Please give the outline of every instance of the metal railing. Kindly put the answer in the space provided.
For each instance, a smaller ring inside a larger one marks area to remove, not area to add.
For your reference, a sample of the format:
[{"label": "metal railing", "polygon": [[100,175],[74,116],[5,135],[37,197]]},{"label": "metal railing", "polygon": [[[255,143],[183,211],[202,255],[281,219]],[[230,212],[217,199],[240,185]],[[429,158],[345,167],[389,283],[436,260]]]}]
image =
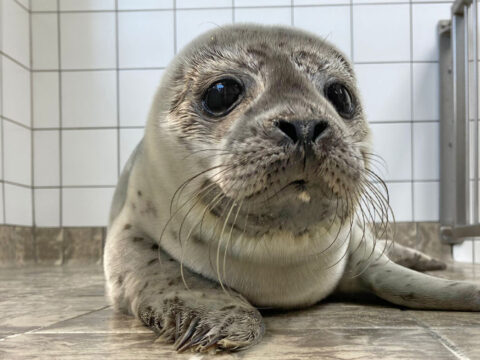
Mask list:
[{"label": "metal railing", "polygon": [[440,100],[440,208],[441,236],[444,241],[452,244],[461,243],[467,238],[480,237],[479,208],[479,92],[478,69],[478,7],[477,0],[456,0],[452,6],[452,16],[451,20],[440,21],[438,27],[439,40]]}]

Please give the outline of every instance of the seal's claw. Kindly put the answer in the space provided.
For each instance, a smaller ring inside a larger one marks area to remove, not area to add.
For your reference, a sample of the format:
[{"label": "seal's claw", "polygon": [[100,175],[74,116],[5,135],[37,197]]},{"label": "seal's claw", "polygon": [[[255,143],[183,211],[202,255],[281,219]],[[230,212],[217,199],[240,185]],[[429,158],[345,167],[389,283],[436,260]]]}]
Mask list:
[{"label": "seal's claw", "polygon": [[157,307],[150,305],[147,310],[141,312],[143,322],[151,327],[161,328],[157,332],[162,340],[173,343],[175,349],[179,352],[191,351],[204,353],[205,352],[234,351],[246,348],[259,342],[263,335],[264,331],[263,321],[260,314],[255,308],[236,303],[228,304],[209,301],[199,305],[198,300],[190,304],[190,299],[184,298],[180,299],[173,297]]},{"label": "seal's claw", "polygon": [[180,351],[181,351],[182,347],[190,340],[195,331],[199,321],[200,320],[196,317],[192,319],[188,325],[188,327],[184,332],[182,336],[178,338],[174,344],[175,350]]}]

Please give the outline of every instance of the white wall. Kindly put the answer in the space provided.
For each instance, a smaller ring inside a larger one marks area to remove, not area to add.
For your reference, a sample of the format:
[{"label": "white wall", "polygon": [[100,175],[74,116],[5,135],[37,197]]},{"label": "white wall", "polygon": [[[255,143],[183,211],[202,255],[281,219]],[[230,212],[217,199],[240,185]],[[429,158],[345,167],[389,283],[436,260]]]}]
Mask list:
[{"label": "white wall", "polygon": [[[109,204],[118,175],[130,152],[141,137],[151,99],[164,68],[177,51],[198,34],[219,25],[245,21],[298,26],[314,32],[337,44],[354,62],[368,117],[373,131],[376,152],[384,158],[387,166],[382,173],[387,182],[397,221],[438,221],[439,160],[438,63],[436,28],[437,20],[449,18],[451,1],[365,0],[69,0],[31,0],[31,45],[24,30],[15,33],[26,45],[7,50],[5,40],[3,51],[25,61],[24,66],[13,65],[3,56],[3,72],[15,66],[23,87],[16,92],[14,104],[21,102],[26,105],[12,107],[17,110],[15,123],[5,119],[8,106],[3,106],[3,131],[14,132],[15,138],[3,143],[5,179],[21,186],[5,183],[5,193],[25,198],[25,209],[18,210],[18,203],[5,202],[6,223],[33,223],[39,226],[93,226],[106,224]],[[33,180],[27,165],[30,160],[28,96],[30,65],[32,70],[33,156]],[[15,146],[19,161],[13,179],[9,169],[8,150]],[[28,18],[28,12],[14,0],[1,0],[4,7],[14,7]],[[29,211],[28,192],[32,184],[34,188],[33,211]],[[21,27],[25,20],[18,20],[16,25],[3,25]],[[10,43],[21,44],[11,39]]]},{"label": "white wall", "polygon": [[0,149],[1,153],[0,170],[1,187],[0,196],[0,222],[27,225],[32,224],[32,144],[31,99],[31,88],[30,15],[27,1],[0,0],[0,113],[1,117],[0,130]]}]

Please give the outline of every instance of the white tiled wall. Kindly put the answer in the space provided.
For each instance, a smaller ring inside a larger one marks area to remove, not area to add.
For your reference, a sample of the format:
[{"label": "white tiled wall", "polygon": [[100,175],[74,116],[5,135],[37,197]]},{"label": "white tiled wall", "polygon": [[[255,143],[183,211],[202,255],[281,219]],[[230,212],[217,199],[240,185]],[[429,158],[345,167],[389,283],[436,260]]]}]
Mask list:
[{"label": "white tiled wall", "polygon": [[[39,226],[102,225],[106,223],[109,203],[119,171],[141,137],[152,97],[164,69],[175,53],[198,34],[214,27],[244,21],[295,26],[311,31],[336,44],[354,62],[366,110],[374,135],[375,151],[385,159],[387,168],[380,170],[387,182],[397,221],[438,221],[439,158],[438,65],[436,26],[438,20],[449,18],[450,0],[152,0],[30,0],[31,11],[17,0],[1,0],[3,12],[1,51],[2,89],[1,103],[3,152],[1,172],[3,188],[0,199],[0,214],[5,222],[34,223]],[[19,204],[11,205],[16,196]]]},{"label": "white tiled wall", "polygon": [[32,225],[33,217],[32,161],[31,78],[30,10],[28,1],[0,0],[0,133],[1,137],[0,142],[1,167],[0,176],[0,223],[27,225]]}]

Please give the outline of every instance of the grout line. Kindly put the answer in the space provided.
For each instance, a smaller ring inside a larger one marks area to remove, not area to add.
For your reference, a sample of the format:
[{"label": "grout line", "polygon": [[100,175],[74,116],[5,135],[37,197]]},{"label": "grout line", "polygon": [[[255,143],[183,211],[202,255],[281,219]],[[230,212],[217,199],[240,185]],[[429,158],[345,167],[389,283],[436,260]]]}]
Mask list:
[{"label": "grout line", "polygon": [[1,183],[11,185],[20,187],[28,189],[32,189],[32,186],[27,184],[24,184],[7,180],[3,179],[4,180],[0,180]]},{"label": "grout line", "polygon": [[4,116],[1,116],[3,119],[11,123],[21,127],[28,130],[31,130],[32,128],[22,123],[17,121]]},{"label": "grout line", "polygon": [[49,186],[48,185],[42,186],[36,186],[35,189],[60,189],[58,188],[65,189],[103,189],[114,188],[117,186],[114,184],[110,185],[65,185],[59,186],[55,185]]},{"label": "grout line", "polygon": [[13,338],[22,335],[32,334],[37,332],[43,329],[56,325],[56,324],[71,320],[97,312],[108,308],[112,306],[110,305],[105,305],[103,307],[89,311],[79,315],[59,321],[53,323],[48,325],[40,326],[36,328],[27,331],[14,334],[6,336],[5,338],[0,339],[0,341],[4,341],[10,338]]},{"label": "grout line", "polygon": [[[65,189],[82,189],[91,188],[96,189],[115,188],[116,186],[115,184],[109,185],[100,185],[91,184],[87,185],[63,185],[62,188]],[[403,184],[401,183],[407,184],[411,183],[411,180],[384,180],[385,183],[390,184]],[[61,187],[58,185],[39,185],[34,187],[36,189],[58,189]],[[438,183],[440,179],[423,179],[421,180],[414,180],[414,183]],[[5,182],[9,184],[30,188],[26,185],[8,181]],[[372,181],[375,183],[379,183],[380,182]]]},{"label": "grout line", "polygon": [[415,221],[415,192],[414,181],[415,177],[414,168],[414,153],[415,149],[414,144],[414,95],[414,88],[413,65],[413,5],[412,0],[410,0],[409,6],[409,10],[410,44],[410,95],[411,109],[410,113],[411,119],[410,131],[411,141],[411,202],[412,200],[411,209],[411,215],[412,221]]},{"label": "grout line", "polygon": [[[144,9],[119,9],[118,12],[123,13],[148,12],[165,12],[175,10],[182,11],[217,10],[228,10],[230,6],[195,7],[183,8],[176,8],[174,4],[174,8]],[[408,0],[400,1],[386,3],[384,2],[360,3],[356,3],[352,6],[377,6],[400,5],[410,4]],[[349,0],[346,0],[345,3],[339,4],[311,4],[307,5],[301,4],[294,5],[294,7],[300,8],[323,7],[342,7],[349,6]],[[235,8],[242,9],[265,9],[286,8],[291,7],[288,5],[262,5],[258,6],[235,6]],[[63,14],[92,13],[112,13],[116,10],[65,10],[60,12]],[[448,4],[448,1],[442,1],[423,1],[415,2],[415,4]],[[56,13],[52,10],[46,11],[33,11],[33,13]]]},{"label": "grout line", "polygon": [[[85,127],[65,127],[61,128],[57,127],[42,127],[34,128],[31,130],[40,131],[48,131],[61,130],[65,131],[80,130],[112,130],[117,129],[117,126],[97,126],[99,127],[91,126]],[[410,124],[412,120],[372,120],[368,123],[372,125],[391,124]],[[118,128],[123,129],[143,129],[146,127],[142,125],[125,125]],[[439,123],[439,120],[418,120],[413,122],[416,124],[429,123]],[[7,118],[6,120],[10,121],[22,127],[22,124],[18,123]],[[30,129],[24,126],[23,127]]]},{"label": "grout line", "polygon": [[117,134],[117,179],[119,178],[121,169],[120,160],[120,106],[119,77],[119,27],[118,4],[118,0],[115,0],[115,40],[116,62],[116,98],[117,124],[116,128]]},{"label": "grout line", "polygon": [[413,314],[412,320],[413,319],[417,325],[425,330],[436,340],[450,352],[459,360],[470,360],[466,355],[464,355],[461,349],[447,338],[443,336],[429,326],[418,318]]},{"label": "grout line", "polygon": [[[354,59],[354,20],[353,4],[353,0],[350,0],[350,49],[351,55],[350,53],[351,61],[354,65],[355,64]],[[362,63],[357,63],[360,64]]]},{"label": "grout line", "polygon": [[[390,64],[408,64],[412,63],[417,64],[438,64],[438,60],[414,60],[410,61],[398,60],[392,60],[390,61],[356,61],[358,62],[351,61],[355,65],[367,65]],[[63,68],[65,69],[32,69],[31,71],[36,72],[79,72],[102,71],[116,71],[117,68],[80,68],[69,69]],[[119,71],[128,71],[151,70],[163,70],[167,68],[163,66],[157,67],[118,67]],[[353,36],[351,36],[351,41],[353,42]],[[30,71],[26,66],[25,69]],[[353,44],[351,45],[353,48]],[[353,35],[353,29],[352,32]]]},{"label": "grout line", "polygon": [[[30,14],[31,13],[30,9],[27,8],[21,3],[17,0],[13,0],[14,2],[15,3],[28,13]],[[30,2],[30,0],[29,0],[29,4]]]},{"label": "grout line", "polygon": [[[115,71],[118,69],[116,68],[86,68],[82,69],[33,69],[33,72],[84,72],[105,71]],[[167,68],[165,67],[124,67],[126,68],[119,67],[118,70],[123,71],[127,71],[148,70],[163,70]]]},{"label": "grout line", "polygon": [[[63,225],[63,191],[62,187],[63,183],[63,171],[62,138],[62,128],[63,124],[62,103],[62,75],[61,68],[62,70],[61,53],[61,27],[60,4],[60,0],[57,0],[57,44],[58,62],[59,76],[58,80],[59,92],[58,94],[59,98],[59,160],[59,183],[60,187],[59,196],[59,226],[62,227]],[[65,246],[62,240],[62,248]],[[64,250],[62,249],[62,255]],[[63,257],[62,260],[63,263]]]},{"label": "grout line", "polygon": [[[30,69],[30,120],[31,154],[30,164],[31,168],[31,211],[32,237],[33,245],[35,250],[33,256],[35,263],[37,263],[36,238],[36,233],[34,230],[36,226],[35,199],[35,193],[34,189],[35,181],[34,158],[34,138],[33,123],[34,119],[33,86],[33,73]],[[31,70],[33,66],[33,44],[32,13],[33,12],[29,11],[29,36],[30,68]],[[31,0],[29,0],[29,6],[31,9]]]},{"label": "grout line", "polygon": [[13,62],[24,69],[25,70],[30,71],[31,69],[27,66],[23,64],[19,61],[14,58],[6,53],[4,51],[0,50],[0,55],[2,55],[9,59],[9,60]]},{"label": "grout line", "polygon": [[295,7],[294,4],[294,0],[291,0],[290,6],[291,10],[291,26],[294,26],[294,11]]},{"label": "grout line", "polygon": [[173,0],[173,26],[174,44],[174,53],[176,56],[177,52],[177,13],[176,4],[176,0]]},{"label": "grout line", "polygon": [[[114,126],[101,126],[99,127],[62,127],[64,128],[55,127],[35,128],[32,130],[39,131],[52,131],[57,130],[57,131],[61,130],[65,131],[72,130],[104,130],[115,129],[118,127]],[[140,125],[136,126],[134,125],[130,126],[126,125],[128,126],[120,126],[120,129],[143,129],[146,127]]]}]

